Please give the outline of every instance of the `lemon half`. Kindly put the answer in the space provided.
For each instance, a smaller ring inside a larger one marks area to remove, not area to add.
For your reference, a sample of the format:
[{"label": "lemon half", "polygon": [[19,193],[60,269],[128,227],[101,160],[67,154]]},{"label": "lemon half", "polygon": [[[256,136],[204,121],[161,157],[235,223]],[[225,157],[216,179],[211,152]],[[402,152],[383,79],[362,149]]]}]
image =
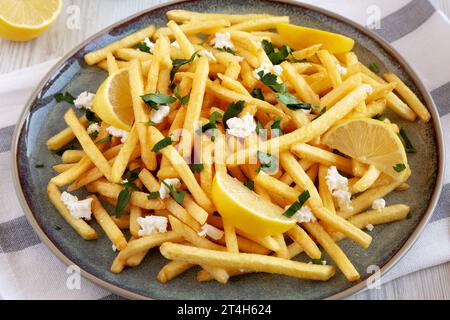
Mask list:
[{"label": "lemon half", "polygon": [[397,180],[401,180],[408,171],[407,156],[403,145],[397,134],[387,125],[381,121],[370,119],[355,119],[351,120],[346,120],[339,123],[328,132],[324,136],[322,141],[331,148],[335,149],[348,156],[361,162],[375,166],[379,170],[383,172]]},{"label": "lemon half", "polygon": [[241,182],[225,173],[217,172],[214,179],[212,187],[212,199],[218,211],[222,217],[226,219],[234,226],[241,230],[253,235],[262,237],[272,235],[282,234],[290,229],[296,224],[295,220],[283,216],[284,210],[263,198],[243,185]]},{"label": "lemon half", "polygon": [[17,41],[26,41],[35,38],[48,29],[57,18],[62,8],[62,0],[0,0],[0,37],[10,40]]}]

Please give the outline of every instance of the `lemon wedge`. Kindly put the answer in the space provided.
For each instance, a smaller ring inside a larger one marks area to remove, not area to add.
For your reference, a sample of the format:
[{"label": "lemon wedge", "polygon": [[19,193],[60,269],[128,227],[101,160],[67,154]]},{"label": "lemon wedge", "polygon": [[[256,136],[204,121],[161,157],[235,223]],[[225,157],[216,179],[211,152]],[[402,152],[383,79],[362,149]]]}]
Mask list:
[{"label": "lemon wedge", "polygon": [[128,69],[122,69],[106,78],[99,88],[95,96],[93,103],[93,111],[105,122],[117,128],[129,131],[134,120],[134,116],[131,96],[130,91]]},{"label": "lemon wedge", "polygon": [[409,172],[406,153],[403,145],[397,134],[387,125],[381,121],[370,119],[354,119],[340,122],[324,135],[322,142],[333,149],[335,149],[352,158],[367,164],[373,165],[379,170],[397,180],[401,180]]},{"label": "lemon wedge", "polygon": [[296,50],[306,48],[318,44],[322,44],[321,48],[329,51],[335,54],[348,52],[352,50],[355,43],[353,39],[342,35],[330,32],[295,25],[284,23],[277,25],[277,30],[282,37],[287,41],[290,46]]},{"label": "lemon wedge", "polygon": [[214,179],[212,187],[212,199],[218,211],[222,217],[226,219],[234,226],[241,230],[253,235],[262,237],[272,235],[281,234],[289,230],[296,224],[295,220],[283,216],[284,210],[263,198],[243,185],[241,182],[225,173],[217,172]]},{"label": "lemon wedge", "polygon": [[34,38],[38,36],[48,29],[56,20],[62,8],[62,0],[0,0],[0,37],[10,40],[17,41],[26,41]]}]

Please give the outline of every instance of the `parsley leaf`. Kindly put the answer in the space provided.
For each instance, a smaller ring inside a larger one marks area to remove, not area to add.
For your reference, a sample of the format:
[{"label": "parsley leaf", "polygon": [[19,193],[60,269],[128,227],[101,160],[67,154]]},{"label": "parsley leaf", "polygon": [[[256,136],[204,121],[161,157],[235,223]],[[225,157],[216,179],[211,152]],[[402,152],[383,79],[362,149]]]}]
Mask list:
[{"label": "parsley leaf", "polygon": [[163,180],[161,182],[168,188],[173,198],[177,203],[182,204],[184,200],[186,193],[183,191],[177,190],[175,186],[168,184]]},{"label": "parsley leaf", "polygon": [[264,98],[261,88],[256,88],[250,93],[252,97],[257,99],[265,101],[264,100]]},{"label": "parsley leaf", "polygon": [[149,192],[149,194],[147,196],[148,199],[155,199],[160,198],[160,194],[159,191],[154,191],[156,192]]},{"label": "parsley leaf", "polygon": [[274,121],[272,125],[271,124],[271,129],[274,130],[278,130],[274,132],[276,137],[277,136],[282,135],[283,133],[281,126],[281,118],[279,117],[277,117]]},{"label": "parsley leaf", "polygon": [[278,65],[287,59],[288,56],[292,53],[292,49],[291,48],[287,46],[283,46],[276,51],[272,43],[267,40],[263,40],[261,44],[262,44],[262,48],[263,48],[268,57],[271,61],[273,65]]},{"label": "parsley leaf", "polygon": [[244,107],[245,102],[243,101],[236,101],[238,102],[230,103],[230,104],[225,112],[223,116],[223,120],[222,121],[225,127],[225,129],[228,129],[227,121],[232,118],[237,117],[242,111]]},{"label": "parsley leaf", "polygon": [[298,201],[294,202],[288,209],[287,211],[282,214],[284,215],[291,218],[292,217],[299,211],[310,197],[310,194],[308,190],[306,190],[298,197]]},{"label": "parsley leaf", "polygon": [[262,69],[259,73],[258,71],[258,76],[260,77],[260,81],[268,87],[273,91],[277,93],[284,93],[287,91],[286,84],[284,83],[280,83],[278,82],[278,78],[275,74],[269,73],[265,73]]},{"label": "parsley leaf", "polygon": [[70,146],[67,146],[57,151],[56,153],[58,156],[62,156],[65,151],[68,150],[73,150],[76,148],[72,145],[68,145]]},{"label": "parsley leaf", "polygon": [[387,117],[384,115],[377,114],[374,118],[373,116],[373,119],[381,121],[384,121]]},{"label": "parsley leaf", "polygon": [[141,169],[140,168],[136,168],[136,169],[128,171],[122,176],[123,179],[128,181],[129,182],[133,182],[138,179],[139,175],[141,171]]},{"label": "parsley leaf", "polygon": [[303,206],[310,197],[310,194],[308,190],[305,190],[298,198],[298,201],[300,204],[302,208]]},{"label": "parsley leaf", "polygon": [[154,145],[151,151],[153,152],[157,152],[168,146],[172,144],[172,139],[169,135],[168,137],[166,137],[161,140]]},{"label": "parsley leaf", "polygon": [[140,96],[144,102],[148,105],[155,110],[159,110],[159,106],[162,105],[169,105],[173,103],[177,100],[176,98],[166,94],[152,93],[144,95]]},{"label": "parsley leaf", "polygon": [[274,156],[270,154],[265,153],[258,151],[257,154],[257,158],[260,163],[260,168],[258,169],[266,169],[263,171],[271,173],[276,171],[277,167],[277,158]]},{"label": "parsley leaf", "polygon": [[321,258],[317,259],[312,259],[312,263],[316,265],[323,265],[325,260],[324,260]]},{"label": "parsley leaf", "polygon": [[109,135],[105,137],[96,141],[95,144],[101,144],[99,143],[109,142],[111,141],[111,137]]},{"label": "parsley leaf", "polygon": [[201,130],[199,130],[198,134],[207,132],[209,130],[217,129],[217,124],[216,126],[217,120],[217,119],[222,117],[222,114],[217,111],[216,111],[211,114],[209,122],[202,126]]},{"label": "parsley leaf", "polygon": [[139,42],[141,43],[137,43],[133,48],[143,52],[150,53],[150,54],[152,53],[150,47],[149,48],[145,42]]},{"label": "parsley leaf", "polygon": [[400,131],[400,135],[404,142],[405,149],[407,153],[412,154],[417,153],[417,151],[415,147],[414,147],[405,130],[403,129],[405,128],[401,128]]},{"label": "parsley leaf", "polygon": [[63,92],[65,93],[58,93],[55,95],[55,99],[57,103],[64,101],[65,101],[73,105],[76,98],[73,96],[68,92]]},{"label": "parsley leaf", "polygon": [[396,164],[393,168],[395,171],[399,173],[405,170],[406,170],[406,165],[402,163],[398,163],[400,164]]},{"label": "parsley leaf", "polygon": [[103,121],[99,118],[97,116],[94,112],[88,109],[85,109],[85,115],[90,125],[91,124],[100,122]]},{"label": "parsley leaf", "polygon": [[257,123],[256,130],[255,130],[258,136],[260,133],[260,131],[265,129],[261,122],[258,121]]},{"label": "parsley leaf", "polygon": [[282,93],[284,94],[280,94],[277,98],[278,101],[284,104],[290,109],[295,111],[296,110],[301,110],[299,109],[307,110],[316,109],[319,107],[313,107],[311,104],[307,103],[300,102],[295,96],[289,93]]},{"label": "parsley leaf", "polygon": [[118,217],[122,216],[124,212],[124,210],[128,204],[131,197],[131,192],[130,188],[126,187],[119,193],[119,194],[117,202],[115,209],[115,216]]},{"label": "parsley leaf", "polygon": [[199,56],[199,51],[197,51],[188,59],[176,59],[172,61],[172,69],[170,73],[170,79],[172,82],[175,75],[177,71],[178,73],[179,68],[186,64],[191,62],[194,61],[195,58]]},{"label": "parsley leaf", "polygon": [[254,189],[254,181],[248,180],[244,182],[244,185],[249,189],[253,191]]},{"label": "parsley leaf", "polygon": [[93,131],[89,133],[89,136],[93,138],[93,139],[97,138],[97,137],[99,133],[98,131]]},{"label": "parsley leaf", "polygon": [[185,95],[187,96],[182,97],[179,93],[179,87],[177,86],[175,86],[174,90],[173,88],[175,98],[179,100],[181,104],[181,105],[185,105],[189,102],[190,96],[190,94]]},{"label": "parsley leaf", "polygon": [[204,167],[204,165],[202,164],[197,164],[193,163],[195,164],[189,164],[189,166],[192,172],[194,173],[198,173],[202,171],[203,171]]},{"label": "parsley leaf", "polygon": [[369,65],[369,69],[373,72],[377,74],[380,72],[380,66],[379,68],[378,64],[374,63],[372,63]]},{"label": "parsley leaf", "polygon": [[322,108],[319,114],[316,118],[313,119],[316,120],[321,117],[321,116],[327,112],[327,108],[325,107],[323,108]]},{"label": "parsley leaf", "polygon": [[36,163],[35,166],[35,168],[43,168],[46,166],[42,163]]},{"label": "parsley leaf", "polygon": [[215,48],[218,50],[223,52],[227,52],[233,55],[236,55],[236,52],[232,49],[228,47],[223,47],[225,48]]}]

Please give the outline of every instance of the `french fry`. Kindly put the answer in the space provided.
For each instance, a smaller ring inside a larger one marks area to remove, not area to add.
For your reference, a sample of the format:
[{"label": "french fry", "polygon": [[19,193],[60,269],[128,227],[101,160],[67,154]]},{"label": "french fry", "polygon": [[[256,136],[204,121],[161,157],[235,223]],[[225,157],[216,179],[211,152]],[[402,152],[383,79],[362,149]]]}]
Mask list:
[{"label": "french fry", "polygon": [[288,236],[300,246],[310,258],[314,259],[318,259],[320,258],[322,254],[320,250],[315,243],[311,238],[305,231],[304,229],[297,225],[295,227],[291,229],[287,232]]},{"label": "french fry", "polygon": [[111,181],[111,167],[108,162],[92,140],[82,124],[81,124],[76,116],[75,112],[71,109],[69,109],[64,116],[64,118],[69,127],[71,127],[74,133],[86,154],[89,158],[99,169],[104,175],[107,179]]},{"label": "french fry", "polygon": [[155,26],[149,26],[147,27],[127,36],[122,39],[112,43],[105,47],[96,51],[91,52],[84,56],[85,62],[91,65],[95,64],[105,59],[106,59],[108,53],[114,52],[122,48],[131,47],[138,43],[142,41],[147,37],[151,37],[155,30]]},{"label": "french fry", "polygon": [[183,10],[171,10],[166,13],[168,18],[177,22],[184,22],[194,20],[216,20],[221,19],[226,20],[233,24],[234,24],[251,20],[263,19],[271,17],[271,15],[265,14],[246,14],[242,15],[238,14],[226,14],[204,13],[200,13],[191,11]]},{"label": "french fry", "polygon": [[61,163],[63,164],[58,164],[53,166],[52,169],[58,173],[61,173],[66,171],[70,169],[76,165],[76,163],[71,163],[65,164],[67,163]]},{"label": "french fry", "polygon": [[296,92],[299,96],[302,101],[312,104],[316,106],[320,104],[320,100],[319,97],[312,89],[302,76],[298,74],[294,67],[290,63],[285,61],[281,65],[284,71],[282,75],[285,75],[287,79],[294,87]]},{"label": "french fry", "polygon": [[[201,21],[191,21],[183,24],[179,26],[180,31],[186,35],[205,34],[212,34],[221,29],[230,25],[230,22],[224,19],[219,19],[215,20],[207,21],[209,20]],[[167,36],[171,37],[175,36],[176,40],[176,33],[168,23],[168,28],[160,28],[155,34],[155,38],[159,38],[161,36]],[[174,21],[171,22],[175,23]]]},{"label": "french fry", "polygon": [[147,251],[151,249],[160,245],[165,242],[179,242],[183,241],[183,237],[182,237],[173,231],[171,231],[164,233],[157,233],[137,239],[129,243],[126,248],[119,253],[114,260],[111,267],[111,272],[116,273],[122,272],[125,267],[127,260],[131,257],[142,252]]},{"label": "french fry", "polygon": [[131,204],[130,209],[129,228],[131,235],[136,238],[140,237],[139,235],[139,231],[141,228],[136,219],[143,216],[142,209],[139,207],[132,205]]},{"label": "french fry", "polygon": [[334,88],[335,88],[339,87],[342,83],[342,79],[337,67],[337,64],[335,60],[331,54],[326,50],[318,50],[317,55],[324,66],[327,70],[329,77]]},{"label": "french fry", "polygon": [[50,200],[55,207],[61,215],[67,222],[83,239],[88,240],[93,240],[97,238],[96,231],[86,222],[82,219],[77,219],[72,216],[69,211],[60,198],[61,194],[57,187],[54,183],[50,182],[47,187],[47,193]]},{"label": "french fry", "polygon": [[149,69],[147,76],[147,82],[145,88],[145,92],[152,93],[156,93],[157,91],[158,80],[160,71],[160,40],[157,40],[154,46],[153,53],[153,58],[151,63]]},{"label": "french fry", "polygon": [[326,182],[326,177],[328,173],[329,166],[319,165],[319,180],[318,189],[320,197],[325,208],[327,208],[331,213],[335,214],[336,212],[333,197]]},{"label": "french fry", "polygon": [[128,137],[116,158],[112,167],[112,173],[111,177],[113,182],[117,183],[121,181],[122,176],[126,169],[127,165],[130,160],[135,149],[138,143],[138,139],[139,139],[137,130],[136,126],[133,126]]},{"label": "french fry", "polygon": [[350,191],[353,193],[360,193],[365,191],[371,187],[376,181],[379,177],[381,173],[375,166],[371,165],[367,171],[352,187]]},{"label": "french fry", "polygon": [[117,62],[114,56],[110,51],[106,56],[107,70],[110,76],[111,75],[115,73],[119,70],[119,67]]},{"label": "french fry", "polygon": [[121,230],[117,226],[112,219],[110,215],[103,207],[98,199],[95,195],[91,195],[89,198],[93,200],[91,205],[93,214],[96,220],[102,228],[107,236],[118,250],[123,250],[127,246],[127,242]]},{"label": "french fry", "polygon": [[228,222],[224,219],[223,220],[223,225],[224,229],[226,246],[228,251],[231,252],[238,253],[239,251],[238,240],[237,242],[236,232],[234,226]]},{"label": "french fry", "polygon": [[142,76],[141,65],[137,60],[132,60],[130,63],[129,72],[130,86],[130,90],[132,98],[135,121],[138,132],[139,139],[141,150],[141,157],[147,169],[151,170],[155,170],[157,165],[155,153],[151,152],[150,142],[148,138],[147,124],[149,121],[149,116],[145,104],[141,98],[144,93],[144,85]]},{"label": "french fry", "polygon": [[395,89],[400,96],[407,102],[409,106],[424,122],[428,122],[430,120],[431,116],[429,112],[425,106],[411,89],[397,76],[393,73],[387,73],[383,76],[386,81],[397,84],[396,85]]},{"label": "french fry", "polygon": [[[213,212],[214,208],[212,203],[205,193],[201,188],[195,178],[189,167],[185,161],[175,149],[173,146],[168,146],[160,151],[164,156],[168,158],[172,165],[178,173],[183,181],[186,185],[189,190],[197,203],[205,210],[209,213]],[[159,141],[161,141],[164,137],[158,129],[152,126],[149,127],[151,139],[155,144]]]},{"label": "french fry", "polygon": [[320,99],[320,106],[321,108],[334,105],[336,103],[344,97],[349,93],[361,85],[362,82],[360,74],[356,74],[346,79],[341,85],[336,87]]},{"label": "french fry", "polygon": [[289,23],[289,16],[279,16],[277,17],[269,17],[262,19],[252,19],[232,25],[232,26],[225,29],[227,31],[239,30],[242,31],[258,31],[267,30],[275,28],[277,24],[284,23]]},{"label": "french fry", "polygon": [[305,224],[305,227],[308,231],[320,244],[324,249],[336,263],[349,282],[353,282],[360,279],[360,275],[356,269],[342,250],[334,241],[332,238],[319,223],[313,223]]},{"label": "french fry", "polygon": [[[115,62],[118,68],[118,70],[125,68],[128,68],[129,64],[129,62],[127,61],[115,60]],[[108,60],[106,59],[107,60],[103,60],[96,64],[96,66],[108,72],[109,74],[108,64]],[[115,59],[111,52],[110,54],[114,59]],[[146,61],[145,63],[147,63]]]},{"label": "french fry", "polygon": [[208,212],[207,212],[195,202],[193,198],[188,194],[187,193],[184,199],[183,204],[184,207],[187,211],[199,224],[203,225],[205,224],[208,217]]},{"label": "french fry", "polygon": [[191,264],[180,261],[171,261],[165,265],[164,266],[159,272],[156,279],[162,283],[166,283],[183,273],[195,266],[194,264]]},{"label": "french fry", "polygon": [[315,55],[322,46],[322,44],[317,44],[306,48],[292,52],[292,56],[296,59],[301,60],[310,58]]},{"label": "french fry", "polygon": [[180,220],[191,228],[197,232],[201,232],[201,227],[200,223],[193,218],[184,207],[183,207],[174,200],[171,198],[169,198],[164,200],[166,207],[166,208],[171,214]]},{"label": "french fry", "polygon": [[[140,265],[146,256],[148,252],[149,251],[143,251],[141,252],[136,254],[132,256],[126,260],[126,266],[131,267],[136,267]],[[129,241],[130,242],[131,242],[138,239],[132,236]]]},{"label": "french fry", "polygon": [[372,102],[376,100],[383,99],[395,89],[396,85],[395,83],[389,83],[385,85],[382,85],[372,90],[374,91],[368,96],[367,101],[368,103]]},{"label": "french fry", "polygon": [[61,159],[63,163],[65,163],[66,164],[79,162],[85,155],[85,152],[82,150],[66,150],[62,155]]},{"label": "french fry", "polygon": [[274,257],[243,253],[235,253],[223,252],[186,246],[167,242],[160,246],[160,251],[164,257],[174,260],[179,260],[191,263],[202,263],[208,265],[237,269],[245,269],[263,272],[279,274],[305,279],[325,281],[332,277],[335,271],[332,266],[325,266],[311,265],[307,264]]},{"label": "french fry", "polygon": [[[47,149],[53,151],[58,150],[62,148],[73,140],[75,139],[75,135],[70,127],[68,127],[57,134],[53,136],[49,139],[47,141]],[[85,129],[87,127],[89,123],[85,116],[79,117],[79,121]]]},{"label": "french fry", "polygon": [[172,32],[183,53],[185,57],[185,58],[189,58],[194,54],[195,50],[193,46],[186,36],[186,35],[180,27],[174,21],[170,21],[167,25]]},{"label": "french fry", "polygon": [[139,60],[140,61],[145,61],[152,60],[152,54],[135,49],[129,48],[123,48],[119,49],[114,53],[116,57],[122,60],[129,61],[135,59]]}]

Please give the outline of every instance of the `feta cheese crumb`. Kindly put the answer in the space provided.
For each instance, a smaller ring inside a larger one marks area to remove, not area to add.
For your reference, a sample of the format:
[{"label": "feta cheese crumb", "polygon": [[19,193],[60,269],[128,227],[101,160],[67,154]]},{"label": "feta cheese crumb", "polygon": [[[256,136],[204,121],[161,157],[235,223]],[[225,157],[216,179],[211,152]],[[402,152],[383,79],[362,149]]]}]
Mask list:
[{"label": "feta cheese crumb", "polygon": [[161,183],[159,191],[160,197],[161,199],[165,199],[169,197],[170,195],[170,191],[168,187],[165,184],[173,186],[177,188],[182,184],[178,178],[174,178],[172,179],[163,179],[164,183]]},{"label": "feta cheese crumb", "polygon": [[283,72],[283,68],[279,65],[275,65],[273,68],[273,70],[277,76],[280,76]]},{"label": "feta cheese crumb", "polygon": [[377,199],[373,201],[372,205],[372,209],[375,210],[381,210],[385,208],[386,206],[386,202],[382,197],[381,199]]},{"label": "feta cheese crumb", "polygon": [[224,32],[226,33],[217,33],[215,34],[215,38],[211,40],[210,44],[217,48],[221,49],[226,48],[234,49],[234,45],[232,41],[231,40],[231,34],[228,32]]},{"label": "feta cheese crumb", "polygon": [[322,260],[322,265],[327,265],[327,261],[326,260]]},{"label": "feta cheese crumb", "polygon": [[[302,208],[295,213],[294,217],[298,222],[299,223],[305,223],[316,222],[317,220],[313,213],[312,212],[309,206],[305,205],[303,205]],[[287,210],[289,207],[288,205],[285,209]]]},{"label": "feta cheese crumb", "polygon": [[75,196],[65,191],[61,194],[60,199],[64,204],[67,208],[72,216],[77,219],[83,218],[87,220],[91,220],[91,213],[92,215],[91,207],[92,199],[88,198],[89,199],[80,200]]},{"label": "feta cheese crumb", "polygon": [[112,248],[113,252],[116,252],[117,251],[117,247],[113,244],[112,243]]},{"label": "feta cheese crumb", "polygon": [[151,120],[153,123],[157,124],[161,123],[166,116],[170,113],[170,107],[167,105],[160,105],[158,110],[156,110],[152,109],[150,114]]},{"label": "feta cheese crumb", "polygon": [[339,73],[343,75],[346,75],[348,71],[346,70],[348,69],[339,64],[337,64],[337,68]]},{"label": "feta cheese crumb", "polygon": [[202,56],[207,56],[209,60],[214,61],[212,62],[216,62],[217,61],[212,52],[207,50],[202,50],[198,53]]},{"label": "feta cheese crumb", "polygon": [[94,100],[95,94],[85,91],[78,95],[74,102],[75,107],[79,109],[83,108],[87,109],[92,110],[93,98]]},{"label": "feta cheese crumb", "polygon": [[136,220],[139,225],[141,228],[138,232],[139,237],[140,236],[148,236],[154,233],[163,233],[167,232],[167,227],[168,221],[167,217],[159,216],[146,216],[144,217],[138,217]]},{"label": "feta cheese crumb", "polygon": [[119,137],[121,138],[121,142],[123,143],[127,140],[129,133],[130,132],[111,126],[110,126],[106,128],[106,131],[111,135],[115,137]]},{"label": "feta cheese crumb", "polygon": [[374,226],[371,224],[370,224],[366,226],[366,229],[370,232],[374,230]]},{"label": "feta cheese crumb", "polygon": [[366,94],[370,94],[369,95],[373,93],[374,90],[372,86],[368,84],[362,84],[363,89],[368,93]]},{"label": "feta cheese crumb", "polygon": [[254,77],[258,80],[262,79],[261,78],[258,73],[262,72],[261,71],[265,72],[262,74],[266,75],[264,74],[270,73],[270,66],[263,64],[258,67],[260,68],[255,69],[252,73]]},{"label": "feta cheese crumb", "polygon": [[206,223],[206,224],[202,226],[202,231],[198,232],[198,235],[202,237],[205,237],[206,235],[212,239],[218,241],[216,240],[220,240],[223,237],[224,233],[223,231],[213,226]]},{"label": "feta cheese crumb", "polygon": [[180,49],[180,46],[176,40],[172,42],[171,45],[172,46],[176,48]]},{"label": "feta cheese crumb", "polygon": [[99,123],[93,123],[88,126],[87,131],[88,134],[93,134],[91,133],[97,132],[97,134],[100,130],[100,126]]},{"label": "feta cheese crumb", "polygon": [[250,136],[256,129],[256,124],[253,117],[250,113],[246,113],[242,118],[235,117],[227,120],[226,124],[228,125],[227,134],[237,137],[242,138],[244,138]]},{"label": "feta cheese crumb", "polygon": [[145,45],[149,48],[151,52],[153,52],[155,44],[156,43],[154,43],[147,37],[146,37],[143,42],[144,42]]},{"label": "feta cheese crumb", "polygon": [[327,175],[325,179],[328,187],[333,196],[336,200],[340,209],[343,210],[352,210],[351,194],[348,190],[348,179],[340,175],[335,166],[328,168]]}]

